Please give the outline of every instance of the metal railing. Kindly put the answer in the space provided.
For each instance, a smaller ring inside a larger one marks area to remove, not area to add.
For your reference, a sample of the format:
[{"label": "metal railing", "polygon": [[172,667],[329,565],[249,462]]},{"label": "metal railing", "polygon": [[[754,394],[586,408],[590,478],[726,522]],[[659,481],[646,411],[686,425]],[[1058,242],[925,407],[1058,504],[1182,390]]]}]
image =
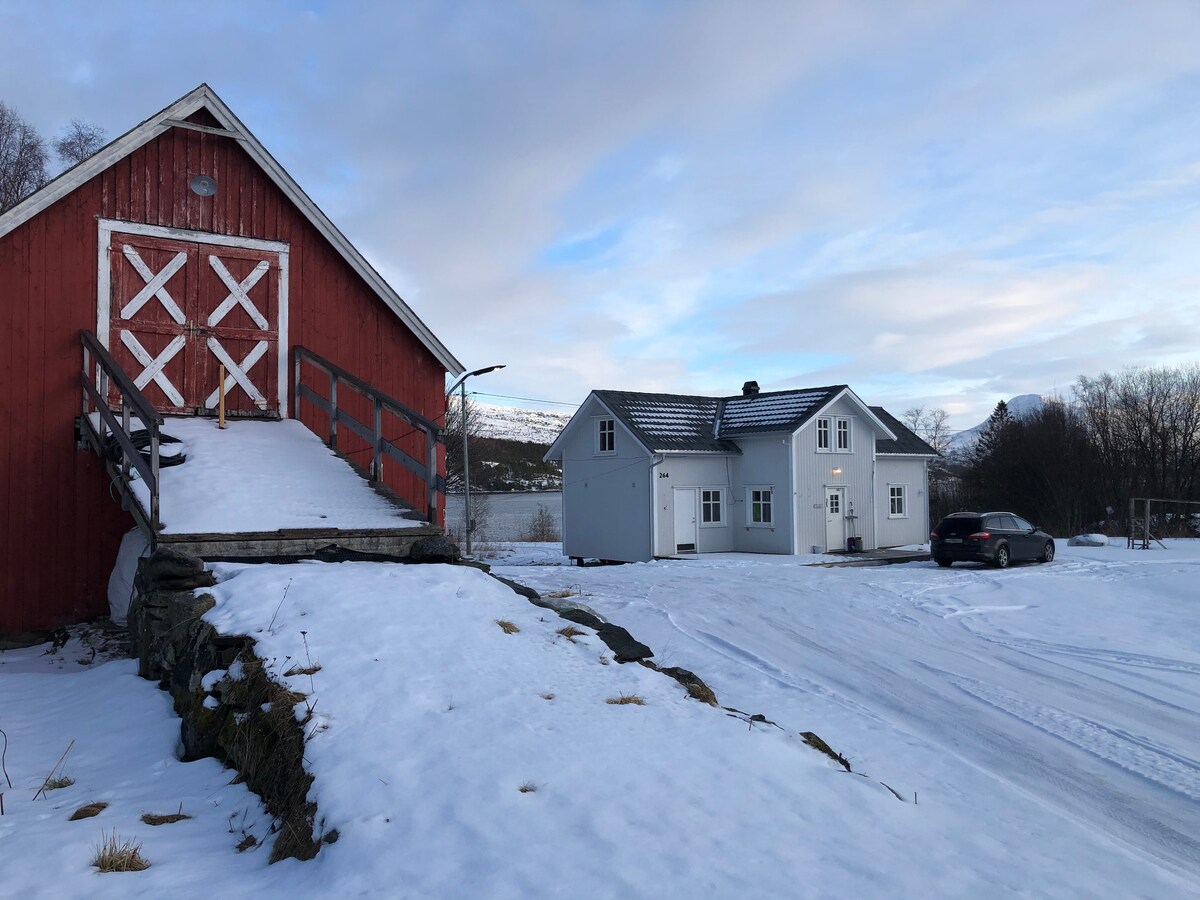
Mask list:
[{"label": "metal railing", "polygon": [[[367,443],[371,451],[370,477],[373,481],[383,483],[383,457],[391,457],[423,480],[426,486],[427,521],[437,524],[437,495],[445,492],[444,478],[437,471],[436,445],[444,442],[443,430],[434,422],[397,400],[383,393],[361,379],[304,347],[297,345],[293,347],[294,417],[300,420],[302,400],[308,400],[328,417],[327,445],[337,451],[338,425],[343,425]],[[384,410],[390,413],[416,431],[425,434],[425,462],[415,459],[394,443],[397,439],[384,437],[382,426]],[[338,390],[343,384],[370,402],[372,410],[372,424],[367,426],[338,405]],[[328,377],[328,399],[302,383],[302,363],[308,363]]]},{"label": "metal railing", "polygon": [[[81,436],[87,435],[94,443],[93,449],[100,455],[122,496],[122,507],[130,511],[148,536],[153,549],[160,526],[159,509],[160,431],[162,417],[94,334],[87,329],[80,333],[83,355],[83,370],[81,374],[82,398]],[[149,492],[149,509],[145,511],[132,490],[135,470]],[[148,436],[148,454],[136,446],[132,435],[135,430],[144,430]],[[110,408],[109,394],[115,389],[117,412]],[[134,416],[137,420],[137,428],[132,428]],[[97,413],[96,423],[90,417]]]}]

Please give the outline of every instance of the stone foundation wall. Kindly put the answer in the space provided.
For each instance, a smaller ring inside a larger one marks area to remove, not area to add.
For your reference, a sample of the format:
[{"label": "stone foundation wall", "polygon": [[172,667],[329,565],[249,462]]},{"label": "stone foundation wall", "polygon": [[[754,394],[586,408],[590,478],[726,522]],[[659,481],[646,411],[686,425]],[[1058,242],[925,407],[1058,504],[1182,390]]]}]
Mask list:
[{"label": "stone foundation wall", "polygon": [[322,834],[315,805],[306,799],[313,777],[303,769],[304,724],[293,712],[305,696],[288,690],[271,679],[254,652],[254,641],[250,637],[221,635],[201,618],[215,603],[213,596],[194,592],[215,582],[201,560],[172,550],[160,550],[140,563],[128,622],[141,677],[156,681],[172,695],[175,712],[180,716],[184,760],[214,757],[237,770],[239,779],[260,796],[275,819],[272,862],[288,857],[308,860],[317,854],[323,841],[335,841],[337,832]]}]

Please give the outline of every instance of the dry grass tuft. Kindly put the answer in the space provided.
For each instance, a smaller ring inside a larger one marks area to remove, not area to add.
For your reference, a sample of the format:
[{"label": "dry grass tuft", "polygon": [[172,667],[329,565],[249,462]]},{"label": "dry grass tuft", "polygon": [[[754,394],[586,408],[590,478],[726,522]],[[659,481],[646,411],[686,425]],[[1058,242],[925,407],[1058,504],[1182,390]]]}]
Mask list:
[{"label": "dry grass tuft", "polygon": [[607,699],[606,703],[612,705],[635,705],[644,706],[646,701],[638,695],[634,694],[622,694],[617,697]]},{"label": "dry grass tuft", "polygon": [[510,634],[519,633],[520,629],[516,624],[508,620],[499,619],[494,621],[502,630],[506,634]]},{"label": "dry grass tuft", "polygon": [[538,786],[534,783],[528,781],[519,786],[518,790],[522,793],[526,793],[537,792]]},{"label": "dry grass tuft", "polygon": [[540,695],[544,700],[550,701],[554,700],[556,695],[553,693],[544,693]]},{"label": "dry grass tuft", "polygon": [[47,780],[44,785],[43,790],[52,790],[64,788],[72,785],[76,782],[71,776],[61,775]]},{"label": "dry grass tuft", "polygon": [[599,661],[601,665],[609,665],[610,661],[608,656],[604,653],[599,653]]},{"label": "dry grass tuft", "polygon": [[174,823],[192,818],[190,815],[179,812],[178,813],[161,815],[146,813],[141,816],[141,820],[148,825],[155,826]]},{"label": "dry grass tuft", "polygon": [[141,843],[132,839],[121,842],[115,831],[105,836],[97,849],[91,864],[99,869],[101,873],[140,871],[149,868],[150,864],[141,854]]},{"label": "dry grass tuft", "polygon": [[322,670],[322,666],[318,663],[310,666],[302,667],[296,666],[289,669],[283,673],[284,677],[289,677],[299,675],[312,675]]},{"label": "dry grass tuft", "polygon": [[252,835],[247,834],[236,846],[236,848],[239,853],[257,846],[258,842],[256,838]]},{"label": "dry grass tuft", "polygon": [[575,638],[585,635],[587,633],[575,627],[572,625],[568,625],[557,630],[557,634],[565,638],[570,642],[575,643]]},{"label": "dry grass tuft", "polygon": [[96,802],[80,807],[70,816],[69,821],[74,821],[94,817],[107,808],[109,804],[105,802]]},{"label": "dry grass tuft", "polygon": [[574,591],[569,588],[550,592],[546,596],[553,599],[563,599],[568,598],[574,595]]}]

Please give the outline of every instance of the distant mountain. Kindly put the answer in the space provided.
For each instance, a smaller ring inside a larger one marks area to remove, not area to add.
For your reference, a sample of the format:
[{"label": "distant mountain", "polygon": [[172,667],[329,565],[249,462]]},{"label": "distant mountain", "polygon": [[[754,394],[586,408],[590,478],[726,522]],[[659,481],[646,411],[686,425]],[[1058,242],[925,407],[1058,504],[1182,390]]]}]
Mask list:
[{"label": "distant mountain", "polygon": [[[1008,400],[1007,404],[1010,416],[1018,419],[1040,411],[1045,406],[1041,395],[1035,394],[1022,394]],[[948,445],[948,450],[952,452],[968,450],[976,443],[980,434],[985,429],[990,413],[988,417],[974,427],[955,433],[950,439]]]},{"label": "distant mountain", "polygon": [[552,412],[491,405],[476,402],[471,410],[478,418],[475,424],[479,426],[479,432],[487,437],[549,445],[554,441],[574,412]]}]

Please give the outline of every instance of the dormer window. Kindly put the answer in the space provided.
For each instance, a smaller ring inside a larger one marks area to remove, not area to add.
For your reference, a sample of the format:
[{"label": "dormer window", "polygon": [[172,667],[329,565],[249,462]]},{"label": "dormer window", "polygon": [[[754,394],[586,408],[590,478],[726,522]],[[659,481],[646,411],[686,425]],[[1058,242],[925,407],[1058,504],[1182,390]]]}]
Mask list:
[{"label": "dormer window", "polygon": [[615,454],[615,421],[611,418],[597,418],[596,449],[597,454]]}]

